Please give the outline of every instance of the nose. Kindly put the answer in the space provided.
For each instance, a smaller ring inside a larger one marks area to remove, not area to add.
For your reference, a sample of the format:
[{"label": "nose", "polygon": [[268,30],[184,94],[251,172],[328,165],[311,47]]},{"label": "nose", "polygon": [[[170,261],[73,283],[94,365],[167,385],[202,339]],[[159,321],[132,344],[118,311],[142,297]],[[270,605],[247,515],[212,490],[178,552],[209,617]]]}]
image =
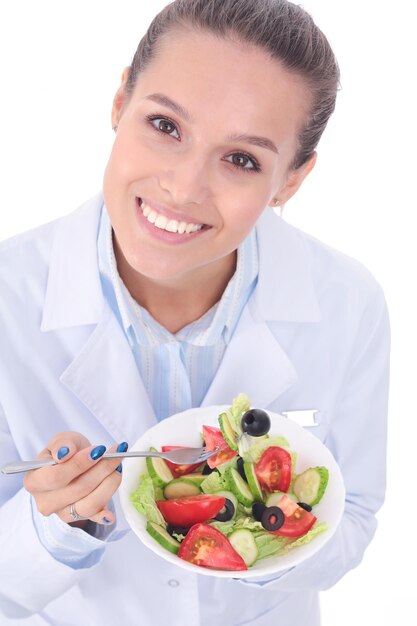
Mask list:
[{"label": "nose", "polygon": [[159,176],[159,182],[160,186],[166,193],[169,198],[169,202],[178,206],[182,206],[188,204],[203,204],[210,194],[210,182],[209,167],[200,153],[190,151],[186,154],[177,155],[175,163],[165,168]]}]

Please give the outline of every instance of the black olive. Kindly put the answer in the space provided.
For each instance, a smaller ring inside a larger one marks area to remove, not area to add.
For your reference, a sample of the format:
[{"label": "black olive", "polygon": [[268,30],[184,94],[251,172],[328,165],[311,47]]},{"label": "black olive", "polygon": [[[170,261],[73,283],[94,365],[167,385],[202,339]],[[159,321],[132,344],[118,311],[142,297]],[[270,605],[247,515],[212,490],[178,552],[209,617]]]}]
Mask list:
[{"label": "black olive", "polygon": [[217,521],[224,522],[228,521],[232,519],[235,512],[235,507],[232,501],[227,498],[226,497],[224,507],[222,508],[214,519]]},{"label": "black olive", "polygon": [[253,516],[257,521],[261,521],[263,512],[264,512],[267,507],[266,506],[263,502],[254,502],[252,506],[252,512]]},{"label": "black olive", "polygon": [[302,508],[308,512],[311,512],[312,510],[312,506],[309,505],[309,504],[301,502],[297,502],[298,506]]},{"label": "black olive", "polygon": [[247,482],[246,473],[245,475],[244,466],[244,462],[243,458],[239,456],[237,462],[237,468],[238,472],[243,479]]},{"label": "black olive", "polygon": [[178,535],[187,535],[190,529],[190,527],[178,527],[168,523],[166,531],[172,536],[173,534],[174,533]]},{"label": "black olive", "polygon": [[255,437],[264,435],[268,433],[270,429],[271,424],[269,416],[264,410],[260,409],[251,409],[242,416],[241,421],[242,430],[251,436]]},{"label": "black olive", "polygon": [[214,468],[210,468],[208,464],[206,463],[203,468],[202,473],[203,475],[207,475],[213,472],[214,470]]},{"label": "black olive", "polygon": [[279,529],[284,524],[285,518],[283,511],[279,507],[275,506],[271,506],[266,508],[262,514],[261,523],[264,528],[269,531],[275,531]]}]

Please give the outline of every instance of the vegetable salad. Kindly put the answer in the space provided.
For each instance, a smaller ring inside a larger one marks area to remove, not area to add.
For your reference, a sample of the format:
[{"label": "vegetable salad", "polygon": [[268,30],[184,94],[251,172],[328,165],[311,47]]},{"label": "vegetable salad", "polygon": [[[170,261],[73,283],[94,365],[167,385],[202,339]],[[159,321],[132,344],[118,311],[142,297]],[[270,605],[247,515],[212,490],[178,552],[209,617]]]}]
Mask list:
[{"label": "vegetable salad", "polygon": [[[313,510],[324,495],[328,481],[328,470],[324,467],[312,467],[299,474],[295,472],[297,454],[283,436],[269,436],[270,422],[268,414],[260,409],[250,409],[250,399],[243,393],[233,400],[232,406],[219,416],[219,427],[203,426],[202,436],[208,450],[220,449],[203,465],[177,465],[159,458],[147,458],[147,472],[142,475],[137,489],[129,496],[135,507],[147,520],[147,532],[162,546],[179,557],[198,566],[226,570],[246,570],[262,559],[279,556],[308,543],[328,528],[325,522],[317,520]],[[167,443],[161,451],[178,448]]]}]

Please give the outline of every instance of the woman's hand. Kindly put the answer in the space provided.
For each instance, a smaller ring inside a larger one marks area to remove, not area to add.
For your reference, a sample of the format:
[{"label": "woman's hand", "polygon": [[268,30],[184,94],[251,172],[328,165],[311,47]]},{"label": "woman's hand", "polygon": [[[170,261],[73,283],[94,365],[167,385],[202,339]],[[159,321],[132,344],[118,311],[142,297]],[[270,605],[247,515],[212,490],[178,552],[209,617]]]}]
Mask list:
[{"label": "woman's hand", "polygon": [[[24,487],[34,498],[39,512],[46,517],[55,513],[65,522],[82,528],[88,523],[84,521],[73,522],[70,512],[70,505],[74,504],[78,515],[100,524],[109,524],[115,521],[113,512],[109,510],[108,504],[121,482],[121,465],[118,459],[99,460],[106,450],[104,446],[92,446],[84,436],[75,432],[62,432],[53,437],[45,449],[36,458],[40,460],[53,457],[59,464],[27,472],[24,479]],[[108,450],[122,452],[127,450],[127,444],[123,443]]]}]

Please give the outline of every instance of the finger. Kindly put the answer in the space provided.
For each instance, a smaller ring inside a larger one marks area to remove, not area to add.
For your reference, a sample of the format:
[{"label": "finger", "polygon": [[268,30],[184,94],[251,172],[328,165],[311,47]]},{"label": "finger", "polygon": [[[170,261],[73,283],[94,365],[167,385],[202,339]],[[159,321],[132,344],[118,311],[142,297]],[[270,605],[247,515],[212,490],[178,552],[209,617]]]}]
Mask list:
[{"label": "finger", "polygon": [[76,478],[91,469],[99,460],[106,450],[104,445],[90,446],[76,453],[68,460],[63,463],[38,469],[28,473],[26,487],[32,494],[37,493],[57,491],[64,488]]},{"label": "finger", "polygon": [[69,460],[75,453],[86,448],[91,445],[90,441],[83,435],[77,432],[60,432],[52,438],[43,451],[36,457],[39,459],[52,457],[57,463]]},{"label": "finger", "polygon": [[[110,475],[115,472],[120,474],[121,469],[120,459],[104,459],[98,462],[87,471],[62,488],[51,491],[44,491],[33,494],[35,498],[38,510],[45,516],[49,515],[63,509],[70,504],[81,500],[90,494]],[[110,451],[122,451],[127,449],[127,444],[124,442],[117,446],[113,446]]]},{"label": "finger", "polygon": [[[120,464],[120,459],[101,459],[103,446],[96,446],[95,448],[91,447],[76,455],[72,462],[58,468],[66,481],[66,486],[63,487],[63,507],[66,503],[77,501],[85,497],[95,489],[105,478],[116,470]],[[123,452],[127,450],[128,446],[127,442],[122,442],[111,447],[108,452]],[[85,471],[73,478],[73,475],[71,463],[79,463],[80,468],[86,467]],[[100,455],[95,460],[91,461],[91,455],[96,456],[95,452]],[[84,464],[86,455],[87,455],[86,465]],[[60,494],[53,494],[57,496]]]},{"label": "finger", "polygon": [[[54,436],[47,445],[36,458],[38,460],[45,460],[53,458],[58,464],[66,462],[74,456],[77,452],[91,445],[87,438],[81,434],[76,432],[61,432]],[[23,483],[25,488],[32,494],[40,492],[47,489],[53,475],[50,471],[54,466],[48,466],[46,467],[31,471],[26,473]]]},{"label": "finger", "polygon": [[[121,473],[114,471],[92,492],[87,497],[75,502],[76,512],[82,517],[105,524],[104,517],[111,521],[110,522],[114,521],[114,516],[108,507],[108,503],[111,499],[113,495],[120,485],[121,481]],[[64,521],[68,523],[75,521],[71,518],[69,504],[59,511],[57,511],[57,515]]]}]

